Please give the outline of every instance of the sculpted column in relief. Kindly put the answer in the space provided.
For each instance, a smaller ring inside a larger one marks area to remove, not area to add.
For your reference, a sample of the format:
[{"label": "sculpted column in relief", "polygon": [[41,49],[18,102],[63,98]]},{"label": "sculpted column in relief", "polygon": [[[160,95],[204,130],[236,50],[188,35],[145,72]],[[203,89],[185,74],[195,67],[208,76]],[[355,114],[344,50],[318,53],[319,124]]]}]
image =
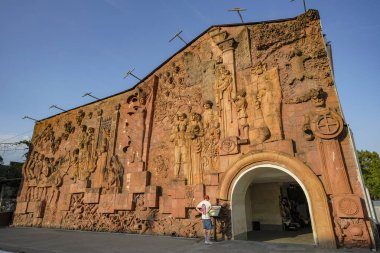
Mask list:
[{"label": "sculpted column in relief", "polygon": [[323,177],[325,178],[326,189],[328,193],[336,194],[343,193],[351,193],[351,189],[341,153],[340,143],[335,139],[343,130],[343,121],[337,112],[330,108],[326,107],[326,93],[321,89],[312,89],[310,92],[310,97],[313,107],[311,111],[304,116],[303,135],[306,140],[311,141],[316,139],[320,154],[324,169]]},{"label": "sculpted column in relief", "polygon": [[326,107],[326,98],[327,94],[321,88],[309,90],[309,98],[313,106],[309,113],[304,116],[303,135],[307,141],[315,141],[317,145],[320,159],[322,162],[322,177],[327,193],[330,197],[332,203],[335,229],[339,245],[347,247],[368,247],[371,243],[360,196],[356,195],[351,188],[349,177],[342,153],[341,145],[338,136],[342,134],[344,127],[343,120],[336,109]]}]

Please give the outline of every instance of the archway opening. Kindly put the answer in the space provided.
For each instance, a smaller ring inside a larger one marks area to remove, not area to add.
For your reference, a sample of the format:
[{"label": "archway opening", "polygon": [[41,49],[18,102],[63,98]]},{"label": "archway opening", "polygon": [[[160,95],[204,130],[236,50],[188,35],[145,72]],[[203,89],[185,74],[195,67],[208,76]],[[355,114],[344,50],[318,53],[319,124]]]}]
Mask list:
[{"label": "archway opening", "polygon": [[265,165],[255,166],[245,170],[236,177],[233,184],[231,200],[232,204],[232,226],[234,239],[261,241],[279,243],[315,244],[315,241],[312,227],[312,215],[310,214],[309,199],[308,195],[301,181],[284,168],[274,165]]}]

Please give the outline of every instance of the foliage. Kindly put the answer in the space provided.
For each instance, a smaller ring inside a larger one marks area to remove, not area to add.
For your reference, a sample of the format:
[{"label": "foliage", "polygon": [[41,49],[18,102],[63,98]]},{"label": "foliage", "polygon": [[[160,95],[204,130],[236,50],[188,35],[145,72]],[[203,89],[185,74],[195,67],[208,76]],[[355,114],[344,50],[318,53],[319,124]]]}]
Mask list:
[{"label": "foliage", "polygon": [[4,162],[2,156],[0,156],[0,165],[3,165]]},{"label": "foliage", "polygon": [[360,150],[362,151],[358,151],[358,155],[359,161],[366,186],[367,186],[370,193],[372,199],[380,199],[380,157],[378,153],[376,152],[372,152],[365,150]]},{"label": "foliage", "polygon": [[26,149],[25,147],[26,152],[23,156],[27,159],[28,159],[31,152],[32,152],[33,146],[31,140],[22,140],[17,143],[18,144],[22,144],[26,145]]}]

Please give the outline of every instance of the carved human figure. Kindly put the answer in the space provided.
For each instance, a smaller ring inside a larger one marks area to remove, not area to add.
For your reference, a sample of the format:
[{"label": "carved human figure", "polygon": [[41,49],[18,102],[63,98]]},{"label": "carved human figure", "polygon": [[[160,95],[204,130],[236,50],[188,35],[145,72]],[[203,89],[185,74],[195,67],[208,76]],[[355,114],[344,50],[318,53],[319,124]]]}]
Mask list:
[{"label": "carved human figure", "polygon": [[291,74],[291,78],[289,79],[288,84],[291,85],[297,80],[299,81],[303,81],[305,77],[309,78],[313,77],[307,73],[304,66],[305,61],[311,58],[310,56],[305,56],[299,49],[295,48],[294,47],[289,56],[290,60],[289,61],[289,66],[290,64],[292,70]]},{"label": "carved human figure", "polygon": [[220,124],[219,122],[217,113],[213,110],[213,103],[208,100],[203,103],[204,112],[203,113],[203,124],[204,128],[205,136],[208,137],[212,136],[219,140],[220,136]]},{"label": "carved human figure", "polygon": [[232,86],[233,78],[230,71],[226,67],[225,65],[221,65],[216,68],[216,74],[215,72],[216,80],[214,85],[216,105],[219,110],[219,115],[221,118],[222,134],[222,138],[228,137],[229,133],[228,126],[233,122],[232,115],[232,100],[231,96],[232,92]]},{"label": "carved human figure", "polygon": [[52,165],[51,174],[49,178],[49,186],[51,186],[51,190],[49,195],[47,198],[47,204],[50,205],[53,203],[57,203],[58,199],[59,199],[60,193],[59,187],[62,186],[63,180],[63,176],[66,175],[70,167],[70,162],[66,168],[67,169],[63,169],[63,165],[66,161],[64,157],[60,157],[54,162],[53,160],[51,163]]},{"label": "carved human figure", "polygon": [[39,180],[42,169],[43,163],[45,156],[43,154],[39,154],[35,164],[35,169],[34,173],[37,179],[38,180]]},{"label": "carved human figure", "polygon": [[201,121],[201,114],[194,112],[191,115],[191,119],[188,125],[187,130],[187,138],[189,138],[189,145],[190,161],[191,163],[187,172],[186,178],[188,184],[199,184],[203,182],[203,173],[201,165],[201,155],[202,147],[201,138],[204,134],[203,125]]},{"label": "carved human figure", "polygon": [[173,126],[170,138],[170,142],[174,142],[175,146],[175,156],[174,177],[179,179],[179,175],[181,167],[182,166],[184,176],[188,175],[189,157],[188,152],[188,148],[186,135],[188,124],[187,115],[184,113],[177,113],[177,122],[175,126]]},{"label": "carved human figure", "polygon": [[81,171],[84,170],[87,165],[86,163],[87,159],[87,147],[86,143],[88,134],[87,131],[87,126],[85,125],[81,125],[81,130],[78,142],[78,146],[79,154],[78,158],[79,164],[79,170],[77,175],[77,179],[81,179]]},{"label": "carved human figure", "polygon": [[34,179],[35,179],[34,168],[36,163],[38,159],[38,153],[35,151],[34,150],[27,162],[25,163],[23,171],[24,175],[24,179],[28,181]]},{"label": "carved human figure", "polygon": [[44,157],[42,165],[38,183],[37,187],[38,189],[38,197],[36,198],[40,199],[44,198],[46,195],[46,187],[48,186],[48,182],[51,171],[50,172],[51,165],[51,161],[48,157]]},{"label": "carved human figure", "polygon": [[80,149],[84,148],[85,143],[87,138],[87,126],[85,125],[81,125],[81,130],[80,135],[78,141],[78,148]]},{"label": "carved human figure", "polygon": [[94,158],[95,146],[95,140],[94,135],[95,129],[91,127],[89,128],[88,129],[88,133],[86,143],[86,148],[87,154],[86,159],[87,169],[89,172],[93,172],[95,170],[96,166]]},{"label": "carved human figure", "polygon": [[92,185],[93,188],[101,188],[103,185],[104,180],[104,176],[107,170],[108,163],[108,159],[109,141],[110,130],[106,128],[103,128],[103,132],[102,137],[101,144],[97,154],[98,158],[97,160],[96,171],[94,179]]},{"label": "carved human figure", "polygon": [[74,174],[73,179],[76,183],[77,180],[85,180],[89,178],[91,172],[95,171],[94,150],[95,147],[94,142],[94,128],[89,128],[85,125],[81,125],[81,131],[79,139],[78,148],[78,163],[77,170]]},{"label": "carved human figure", "polygon": [[202,154],[203,154],[202,161],[202,168],[203,172],[214,170],[216,166],[218,155],[218,143],[220,139],[220,135],[221,133],[220,128],[219,117],[217,113],[213,109],[213,103],[208,100],[203,103],[204,112],[203,113],[204,138],[203,146],[202,149],[203,149]]},{"label": "carved human figure", "polygon": [[244,90],[240,90],[242,91],[237,92],[236,96],[233,100],[236,106],[237,113],[239,126],[239,135],[241,139],[248,139],[249,137],[249,129],[247,109],[248,103],[246,99],[246,91]]},{"label": "carved human figure", "polygon": [[123,173],[123,168],[117,157],[118,156],[112,156],[110,160],[110,164],[107,168],[106,177],[106,189],[109,190],[113,188],[118,192],[122,191],[121,190],[122,177]]},{"label": "carved human figure", "polygon": [[268,141],[274,141],[282,139],[282,132],[281,109],[281,98],[282,100],[281,89],[278,74],[278,69],[274,68],[269,70],[266,69],[266,65],[260,63],[257,67],[255,73],[257,76],[257,87],[258,91],[257,96],[257,105],[261,110],[264,121],[266,125],[270,132],[270,137]]},{"label": "carved human figure", "polygon": [[73,153],[72,157],[70,157],[71,161],[70,167],[72,167],[74,171],[72,176],[71,177],[72,181],[73,180],[75,184],[79,178],[80,169],[79,160],[79,150],[78,148],[74,150]]}]

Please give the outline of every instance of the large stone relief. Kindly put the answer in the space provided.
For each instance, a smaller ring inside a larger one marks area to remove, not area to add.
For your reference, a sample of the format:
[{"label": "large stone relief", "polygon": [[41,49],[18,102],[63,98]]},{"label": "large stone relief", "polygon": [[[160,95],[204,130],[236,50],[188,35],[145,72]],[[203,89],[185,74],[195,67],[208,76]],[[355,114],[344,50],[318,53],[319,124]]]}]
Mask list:
[{"label": "large stone relief", "polygon": [[24,181],[15,212],[14,226],[38,226],[97,231],[110,231],[192,237],[199,237],[204,232],[194,207],[208,194],[213,205],[222,205],[220,218],[216,221],[217,236],[227,240],[232,238],[231,202],[220,198],[220,189],[233,172],[237,172],[241,159],[262,151],[288,153],[287,159],[305,163],[312,171],[316,167],[330,206],[332,226],[321,231],[335,230],[338,245],[357,247],[370,244],[369,230],[360,185],[348,176],[356,174],[347,149],[349,136],[344,135],[345,125],[340,111],[326,105],[327,92],[331,101],[338,105],[334,89],[325,85],[333,80],[315,11],[310,11],[292,20],[237,26],[215,27],[163,64],[149,77],[130,90],[55,116],[37,123],[33,140],[33,150],[23,168]]}]

